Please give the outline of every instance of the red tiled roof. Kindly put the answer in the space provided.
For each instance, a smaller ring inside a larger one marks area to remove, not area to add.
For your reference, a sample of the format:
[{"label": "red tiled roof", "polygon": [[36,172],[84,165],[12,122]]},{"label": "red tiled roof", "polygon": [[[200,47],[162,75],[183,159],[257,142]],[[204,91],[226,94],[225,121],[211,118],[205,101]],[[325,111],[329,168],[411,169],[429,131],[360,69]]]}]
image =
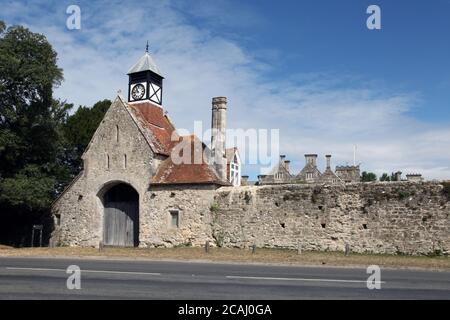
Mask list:
[{"label": "red tiled roof", "polygon": [[174,163],[173,157],[169,157],[160,165],[156,174],[152,179],[151,184],[209,184],[228,185],[228,182],[221,181],[213,167],[208,164],[202,157],[205,146],[195,135],[181,137],[179,143],[189,143],[191,147],[179,145],[178,150],[190,150],[190,163]]},{"label": "red tiled roof", "polygon": [[[207,147],[194,135],[181,137],[177,135],[175,128],[166,115],[161,107],[157,106],[150,102],[146,101],[144,102],[128,104],[128,108],[154,152],[168,157],[160,164],[155,175],[151,180],[150,184],[207,184],[228,185],[228,183],[220,180],[213,166],[209,165],[201,156],[198,159],[197,155],[203,155],[203,150]],[[171,156],[172,150],[178,145],[182,150],[180,143],[190,143],[191,159],[191,163],[174,163]],[[172,140],[172,134],[174,139]]]},{"label": "red tiled roof", "polygon": [[152,147],[154,152],[163,155],[169,156],[173,143],[171,139],[172,134],[176,133],[174,127],[168,118],[164,113],[162,108],[149,102],[138,103],[128,104],[129,108],[132,112],[147,139]]}]

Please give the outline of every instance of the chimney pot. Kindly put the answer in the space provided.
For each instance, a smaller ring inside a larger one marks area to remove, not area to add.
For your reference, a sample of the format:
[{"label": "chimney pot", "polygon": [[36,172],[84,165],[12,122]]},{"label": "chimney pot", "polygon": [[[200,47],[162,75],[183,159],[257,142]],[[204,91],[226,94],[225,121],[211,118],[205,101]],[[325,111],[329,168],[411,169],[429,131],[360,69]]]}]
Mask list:
[{"label": "chimney pot", "polygon": [[227,98],[225,97],[213,97],[212,100],[213,109],[214,107],[219,108],[226,108],[227,100]]},{"label": "chimney pot", "polygon": [[331,155],[326,155],[326,168],[330,170],[331,170]]},{"label": "chimney pot", "polygon": [[317,164],[316,160],[317,162],[317,154],[305,154],[305,158],[306,164],[311,163],[315,168]]},{"label": "chimney pot", "polygon": [[285,160],[284,163],[285,168],[289,173],[290,171],[290,162],[292,161],[288,160]]}]

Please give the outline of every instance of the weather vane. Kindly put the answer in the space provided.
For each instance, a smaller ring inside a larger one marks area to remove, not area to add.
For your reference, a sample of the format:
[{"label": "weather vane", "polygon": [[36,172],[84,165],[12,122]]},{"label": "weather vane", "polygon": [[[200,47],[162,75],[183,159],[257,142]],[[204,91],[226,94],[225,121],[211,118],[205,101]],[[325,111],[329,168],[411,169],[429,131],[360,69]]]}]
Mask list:
[{"label": "weather vane", "polygon": [[148,53],[149,45],[148,41],[147,39],[146,49],[146,53]]}]

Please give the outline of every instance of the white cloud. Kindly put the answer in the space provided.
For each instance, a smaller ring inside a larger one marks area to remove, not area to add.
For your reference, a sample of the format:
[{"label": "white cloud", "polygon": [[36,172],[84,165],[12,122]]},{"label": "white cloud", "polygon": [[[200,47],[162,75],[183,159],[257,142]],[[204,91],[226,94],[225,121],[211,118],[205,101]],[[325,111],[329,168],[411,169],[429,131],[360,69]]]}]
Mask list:
[{"label": "white cloud", "polygon": [[[8,3],[6,11],[13,16],[17,15],[35,31],[45,33],[58,52],[60,66],[64,69],[65,81],[55,94],[76,104],[91,105],[100,99],[113,98],[119,88],[126,92],[128,68],[142,55],[147,39],[156,62],[166,77],[164,89],[165,108],[178,127],[192,129],[195,120],[202,120],[207,128],[210,122],[210,105],[212,96],[227,96],[229,101],[228,125],[235,128],[279,128],[281,135],[281,151],[293,160],[292,167],[298,171],[303,164],[303,154],[314,152],[320,155],[319,165],[323,166],[325,153],[333,153],[333,164],[351,163],[353,159],[353,145],[358,144],[358,162],[362,163],[363,170],[375,171],[379,174],[385,171],[423,172],[427,178],[450,178],[450,129],[430,126],[409,117],[408,112],[413,108],[418,96],[415,92],[393,92],[385,87],[376,87],[367,79],[359,75],[347,75],[325,74],[286,75],[286,80],[272,83],[268,75],[272,67],[266,61],[256,58],[257,54],[245,50],[230,36],[217,34],[190,23],[180,8],[180,2],[155,1],[150,4],[139,2],[139,5],[102,3],[80,5],[82,12],[82,31],[65,30],[65,8],[59,3],[54,5],[55,19],[48,15],[37,15],[38,6],[19,9],[15,3]],[[201,11],[188,11],[189,15],[212,20],[221,10],[205,8]],[[253,15],[255,23],[261,23]]]}]

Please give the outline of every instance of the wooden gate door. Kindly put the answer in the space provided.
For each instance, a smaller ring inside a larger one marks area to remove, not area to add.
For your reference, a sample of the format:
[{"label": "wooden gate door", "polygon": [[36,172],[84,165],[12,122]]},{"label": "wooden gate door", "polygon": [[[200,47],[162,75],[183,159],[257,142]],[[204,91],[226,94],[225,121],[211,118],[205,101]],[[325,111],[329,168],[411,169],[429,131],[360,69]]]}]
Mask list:
[{"label": "wooden gate door", "polygon": [[112,190],[118,186],[115,186],[105,194],[104,207],[104,244],[114,246],[130,247],[137,246],[138,242],[138,213],[138,198],[129,191],[122,187],[121,190]]}]

